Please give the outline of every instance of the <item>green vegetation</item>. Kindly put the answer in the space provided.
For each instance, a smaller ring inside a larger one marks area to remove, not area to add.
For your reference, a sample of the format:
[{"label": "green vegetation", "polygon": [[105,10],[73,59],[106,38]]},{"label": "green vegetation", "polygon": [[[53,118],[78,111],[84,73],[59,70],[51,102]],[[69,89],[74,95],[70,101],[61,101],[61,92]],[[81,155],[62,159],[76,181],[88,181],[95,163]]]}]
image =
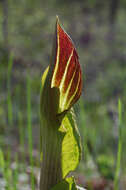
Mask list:
[{"label": "green vegetation", "polygon": [[120,177],[121,165],[122,150],[122,104],[120,100],[119,99],[118,106],[119,121],[119,125],[118,129],[119,127],[118,132],[119,136],[118,143],[118,150],[117,159],[116,170],[115,175],[114,186],[114,190],[118,190],[119,188]]},{"label": "green vegetation", "polygon": [[[74,109],[77,116],[77,121],[82,139],[82,159],[77,169],[74,174],[77,184],[90,190],[101,189],[99,190],[112,189],[117,190],[126,189],[126,140],[126,129],[125,125],[126,121],[126,58],[125,54],[126,50],[126,40],[125,35],[126,31],[125,16],[126,2],[123,0],[117,2],[117,6],[113,7],[113,1],[101,1],[97,0],[93,1],[71,1],[62,0],[34,1],[8,1],[8,22],[3,22],[5,11],[3,14],[3,1],[0,1],[0,188],[3,190],[13,189],[12,190],[38,189],[38,178],[40,166],[40,151],[39,134],[40,120],[39,111],[40,101],[41,75],[50,61],[51,47],[50,42],[52,42],[56,13],[59,16],[66,30],[70,35],[75,43],[78,52],[83,73],[83,91],[80,99]],[[5,25],[3,28],[3,24],[8,23],[8,32],[4,36]],[[6,49],[8,40],[9,52]]]},{"label": "green vegetation", "polygon": [[[41,135],[41,139],[40,143],[42,144],[42,158],[41,169],[40,186],[40,190],[46,189],[45,190],[53,189],[77,190],[77,188],[73,178],[71,176],[70,178],[66,177],[70,174],[70,172],[75,170],[79,163],[81,155],[81,148],[80,137],[76,123],[74,111],[72,107],[76,102],[80,96],[82,89],[82,78],[80,65],[78,61],[77,53],[73,44],[70,38],[62,28],[59,23],[58,16],[56,22],[56,27],[54,36],[53,51],[50,65],[48,67],[45,71],[42,78],[42,87],[40,107],[41,129],[40,127]],[[62,59],[66,56],[66,60]]]}]

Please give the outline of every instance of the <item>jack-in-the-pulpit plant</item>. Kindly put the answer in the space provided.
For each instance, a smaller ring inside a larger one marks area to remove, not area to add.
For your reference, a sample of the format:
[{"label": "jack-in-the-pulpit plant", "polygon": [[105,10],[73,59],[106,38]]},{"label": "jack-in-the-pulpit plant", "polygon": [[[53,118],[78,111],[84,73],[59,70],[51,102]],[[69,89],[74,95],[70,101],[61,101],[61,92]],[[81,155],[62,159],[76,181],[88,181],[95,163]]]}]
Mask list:
[{"label": "jack-in-the-pulpit plant", "polygon": [[40,184],[40,190],[76,190],[80,188],[76,186],[73,177],[67,177],[70,172],[75,170],[76,166],[77,167],[81,157],[81,150],[80,137],[76,123],[74,111],[72,107],[80,97],[82,89],[82,79],[81,70],[79,62],[77,53],[73,43],[71,39],[68,35],[63,29],[59,23],[58,17],[56,23],[56,28],[54,36],[53,49],[49,67],[45,71],[42,77],[42,87],[40,109],[41,125],[40,129],[40,133],[42,157],[41,169]]}]

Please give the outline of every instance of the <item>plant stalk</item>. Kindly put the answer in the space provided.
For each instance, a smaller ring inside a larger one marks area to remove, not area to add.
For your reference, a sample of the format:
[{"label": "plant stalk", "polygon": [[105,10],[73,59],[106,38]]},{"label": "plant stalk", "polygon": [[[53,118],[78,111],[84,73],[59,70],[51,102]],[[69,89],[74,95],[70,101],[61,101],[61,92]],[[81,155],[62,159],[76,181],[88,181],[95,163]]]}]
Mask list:
[{"label": "plant stalk", "polygon": [[50,190],[51,188],[62,180],[61,160],[61,154],[62,146],[61,148],[63,137],[62,139],[61,133],[54,127],[57,126],[58,122],[57,123],[53,121],[52,122],[51,127],[43,127],[43,131],[42,131],[44,135],[42,137],[42,144],[43,156],[41,166],[40,186],[40,190]]}]

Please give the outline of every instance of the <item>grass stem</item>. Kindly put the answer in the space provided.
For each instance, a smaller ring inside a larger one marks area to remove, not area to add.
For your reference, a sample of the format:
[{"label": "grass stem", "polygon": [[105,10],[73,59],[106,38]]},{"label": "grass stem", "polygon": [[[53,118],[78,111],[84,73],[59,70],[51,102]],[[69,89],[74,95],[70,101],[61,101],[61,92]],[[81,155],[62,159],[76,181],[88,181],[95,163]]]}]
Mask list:
[{"label": "grass stem", "polygon": [[119,190],[119,183],[120,177],[121,163],[122,149],[122,104],[120,98],[118,101],[118,116],[119,124],[118,128],[119,132],[118,145],[117,159],[116,168],[114,182],[114,190]]}]

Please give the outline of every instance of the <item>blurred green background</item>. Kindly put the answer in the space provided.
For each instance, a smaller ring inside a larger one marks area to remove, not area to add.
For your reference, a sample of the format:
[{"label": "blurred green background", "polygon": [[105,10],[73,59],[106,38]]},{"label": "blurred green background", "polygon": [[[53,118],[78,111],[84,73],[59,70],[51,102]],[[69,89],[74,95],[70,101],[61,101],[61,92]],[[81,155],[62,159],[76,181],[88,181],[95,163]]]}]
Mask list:
[{"label": "blurred green background", "polygon": [[[90,190],[109,190],[114,189],[113,185],[117,170],[119,174],[118,190],[126,190],[126,129],[125,125],[126,119],[126,27],[126,0],[108,0],[104,1],[98,0],[35,0],[0,0],[0,151],[0,189],[5,190],[26,190],[37,188],[40,164],[39,145],[39,127],[40,123],[39,116],[40,86],[42,73],[50,62],[50,58],[56,17],[58,15],[61,23],[74,42],[78,52],[83,73],[83,92],[80,100],[75,107],[79,129],[81,133],[83,150],[82,160],[75,174],[78,183]],[[122,148],[119,168],[117,168],[118,139],[121,139]],[[120,124],[118,110],[118,100],[121,100],[122,107],[121,111],[122,113],[121,126]],[[121,138],[119,137],[121,127]]]}]

